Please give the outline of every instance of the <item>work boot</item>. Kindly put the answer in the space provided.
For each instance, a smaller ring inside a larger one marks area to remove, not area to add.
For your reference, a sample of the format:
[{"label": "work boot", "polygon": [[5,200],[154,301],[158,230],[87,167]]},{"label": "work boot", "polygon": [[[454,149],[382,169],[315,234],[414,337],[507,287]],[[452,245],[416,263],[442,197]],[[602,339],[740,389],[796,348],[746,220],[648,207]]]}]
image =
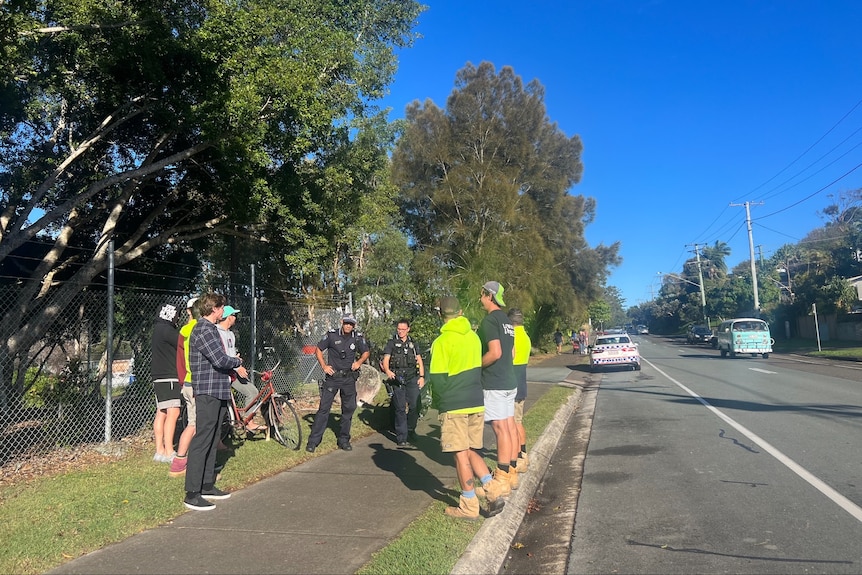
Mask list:
[{"label": "work boot", "polygon": [[517,467],[519,473],[527,473],[529,466],[529,458],[527,452],[521,452],[517,460]]},{"label": "work boot", "polygon": [[517,467],[510,466],[510,469],[508,473],[508,478],[510,489],[514,491],[518,489],[519,485],[519,471]]},{"label": "work boot", "polygon": [[475,520],[479,518],[479,503],[477,497],[467,498],[466,499],[462,494],[459,499],[459,507],[447,507],[445,510],[446,515],[457,518],[469,520]]},{"label": "work boot", "polygon": [[493,501],[500,497],[505,497],[510,495],[511,491],[509,480],[509,473],[501,471],[499,468],[494,471],[493,479],[484,485],[484,491],[488,500]]}]

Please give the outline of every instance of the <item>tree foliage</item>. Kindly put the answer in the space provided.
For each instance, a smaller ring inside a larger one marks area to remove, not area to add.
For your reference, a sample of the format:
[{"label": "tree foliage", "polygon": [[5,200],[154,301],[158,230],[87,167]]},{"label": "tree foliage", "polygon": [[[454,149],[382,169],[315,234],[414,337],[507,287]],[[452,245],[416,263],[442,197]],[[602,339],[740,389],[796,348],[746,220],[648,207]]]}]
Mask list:
[{"label": "tree foliage", "polygon": [[[392,79],[396,62],[394,49],[411,45],[419,4],[410,0],[251,0],[246,2],[171,0],[98,2],[93,0],[57,0],[50,2],[0,2],[0,262],[15,256],[35,239],[47,246],[23,275],[32,278],[0,321],[0,337],[7,358],[20,355],[41,336],[40,328],[59,318],[69,301],[107,269],[109,240],[113,240],[115,264],[123,266],[150,252],[166,257],[217,233],[267,241],[287,239],[310,250],[329,244],[334,232],[345,240],[354,222],[344,216],[345,208],[360,208],[367,188],[355,187],[352,161],[362,165],[361,157],[344,158],[351,123],[373,115],[372,102]],[[300,254],[294,265],[318,263],[314,256]],[[330,252],[332,279],[341,272],[336,256]],[[333,250],[341,254],[358,248],[345,242]],[[299,202],[305,207],[296,216],[291,209]]]},{"label": "tree foliage", "polygon": [[[430,283],[444,286],[461,297],[466,310],[476,312],[479,286],[490,278],[501,281],[506,288],[507,302],[521,307],[531,318],[534,331],[552,330],[555,318],[568,319],[586,315],[586,305],[600,295],[610,266],[619,264],[618,244],[589,248],[583,230],[595,218],[596,201],[568,192],[579,181],[582,173],[580,137],[569,137],[548,119],[544,101],[544,89],[536,80],[525,85],[510,66],[496,72],[493,65],[485,61],[477,67],[469,64],[457,73],[454,88],[443,110],[430,101],[411,103],[406,112],[406,127],[393,154],[393,179],[402,191],[401,204],[405,230],[416,251],[416,271],[427,275]],[[536,317],[547,325],[536,328]]]}]

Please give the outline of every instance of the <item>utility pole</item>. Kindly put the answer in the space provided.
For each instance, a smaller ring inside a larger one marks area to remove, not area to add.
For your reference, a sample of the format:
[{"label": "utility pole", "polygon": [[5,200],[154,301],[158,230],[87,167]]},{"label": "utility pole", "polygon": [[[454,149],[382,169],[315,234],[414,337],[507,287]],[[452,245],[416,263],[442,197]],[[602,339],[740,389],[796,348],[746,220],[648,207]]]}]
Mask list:
[{"label": "utility pole", "polygon": [[[744,204],[729,204],[731,207],[744,206],[746,210],[746,220],[748,233],[750,256],[750,265],[752,277],[752,281],[754,304],[755,311],[759,314],[760,310],[758,287],[756,271],[756,265],[754,251],[754,246],[751,222],[750,210],[751,202],[744,202]],[[762,201],[752,205],[763,205]]]},{"label": "utility pole", "polygon": [[702,308],[705,324],[709,328],[709,321],[707,316],[704,284],[703,280],[701,262],[697,243],[689,245],[693,245],[696,256],[696,261],[698,273],[700,293],[701,297]]}]

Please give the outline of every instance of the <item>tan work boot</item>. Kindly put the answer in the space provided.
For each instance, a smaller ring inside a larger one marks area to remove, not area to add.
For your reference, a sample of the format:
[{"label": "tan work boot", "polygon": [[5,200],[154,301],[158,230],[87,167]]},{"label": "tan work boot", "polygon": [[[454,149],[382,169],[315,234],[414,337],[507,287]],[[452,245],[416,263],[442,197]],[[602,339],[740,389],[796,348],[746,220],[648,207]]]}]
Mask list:
[{"label": "tan work boot", "polygon": [[465,498],[462,494],[459,499],[459,507],[447,507],[445,510],[446,515],[460,519],[475,520],[479,518],[479,503],[477,497],[467,498]]},{"label": "tan work boot", "polygon": [[519,485],[519,469],[516,467],[511,467],[510,465],[510,469],[508,474],[508,478],[510,489],[514,491],[518,489]]},{"label": "tan work boot", "polygon": [[519,473],[527,473],[529,466],[529,461],[528,454],[524,452],[521,452],[517,460],[517,467]]},{"label": "tan work boot", "polygon": [[495,495],[502,497],[510,496],[511,492],[511,488],[509,480],[510,473],[502,471],[502,470],[498,468],[494,470],[492,481],[484,486],[486,493],[490,494],[492,491],[496,491]]}]

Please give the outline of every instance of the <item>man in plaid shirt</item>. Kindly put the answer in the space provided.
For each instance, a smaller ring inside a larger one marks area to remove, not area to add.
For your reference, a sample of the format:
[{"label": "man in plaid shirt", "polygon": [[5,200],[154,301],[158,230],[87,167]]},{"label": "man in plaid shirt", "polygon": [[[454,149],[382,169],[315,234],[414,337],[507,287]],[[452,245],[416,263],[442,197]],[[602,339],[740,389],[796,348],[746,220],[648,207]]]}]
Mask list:
[{"label": "man in plaid shirt", "polygon": [[248,373],[242,365],[241,358],[229,356],[225,350],[216,323],[222,316],[226,301],[224,295],[209,293],[201,296],[198,303],[202,315],[192,331],[189,340],[190,349],[189,358],[196,405],[196,432],[189,449],[185,486],[186,495],[184,501],[186,507],[196,510],[207,510],[216,508],[211,499],[226,499],[231,495],[215,487],[215,463],[220,424],[226,412],[227,402],[230,398],[230,374],[234,369],[242,378],[248,378]]}]

